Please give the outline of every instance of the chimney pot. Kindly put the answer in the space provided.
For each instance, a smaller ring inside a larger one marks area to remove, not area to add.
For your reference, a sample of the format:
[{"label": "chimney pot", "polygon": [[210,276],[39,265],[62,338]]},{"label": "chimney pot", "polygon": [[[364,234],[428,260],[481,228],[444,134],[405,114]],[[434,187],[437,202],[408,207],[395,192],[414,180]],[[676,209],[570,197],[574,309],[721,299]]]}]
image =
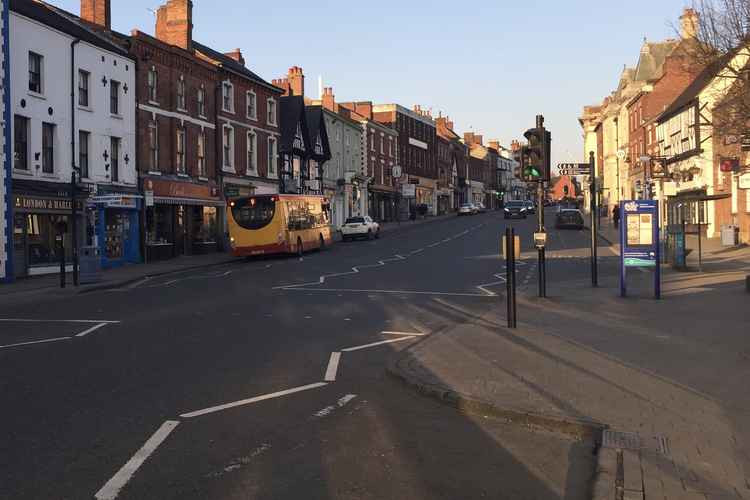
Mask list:
[{"label": "chimney pot", "polygon": [[193,28],[192,17],[193,0],[167,0],[167,2],[161,5],[157,11],[156,34],[156,38],[171,45],[177,46],[189,51],[192,50],[192,32]]},{"label": "chimney pot", "polygon": [[297,96],[304,96],[305,85],[304,84],[304,79],[305,79],[302,68],[297,66],[292,66],[294,67],[289,68],[288,74],[288,78],[290,91],[290,95]]}]

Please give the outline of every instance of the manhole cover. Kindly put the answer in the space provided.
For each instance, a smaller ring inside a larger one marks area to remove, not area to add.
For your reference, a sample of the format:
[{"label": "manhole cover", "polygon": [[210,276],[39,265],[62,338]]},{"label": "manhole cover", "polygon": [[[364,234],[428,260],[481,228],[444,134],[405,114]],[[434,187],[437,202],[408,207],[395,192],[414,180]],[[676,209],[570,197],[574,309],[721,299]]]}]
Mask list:
[{"label": "manhole cover", "polygon": [[662,436],[654,436],[645,438],[636,433],[608,430],[604,430],[602,438],[602,447],[627,450],[645,450],[652,451],[667,456],[670,454],[668,437]]}]

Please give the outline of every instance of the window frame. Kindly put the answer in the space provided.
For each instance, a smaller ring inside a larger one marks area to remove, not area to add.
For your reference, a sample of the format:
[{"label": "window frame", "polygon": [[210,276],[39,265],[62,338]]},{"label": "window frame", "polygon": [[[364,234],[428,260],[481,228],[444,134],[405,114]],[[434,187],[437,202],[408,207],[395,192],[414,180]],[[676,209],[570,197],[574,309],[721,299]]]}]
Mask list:
[{"label": "window frame", "polygon": [[[30,119],[22,115],[15,114],[13,124],[14,128],[13,133],[13,150],[14,152],[13,165],[14,170],[29,172],[29,135]],[[23,166],[19,167],[17,165],[21,163],[17,159],[19,151],[18,145],[20,136],[19,131],[23,130],[23,147],[22,152]],[[22,127],[19,127],[19,122],[22,123]]]},{"label": "window frame", "polygon": [[258,175],[257,150],[257,133],[252,130],[247,131],[246,144],[247,164],[246,175]]},{"label": "window frame", "polygon": [[78,153],[78,165],[80,178],[87,179],[90,177],[89,161],[90,153],[90,138],[91,134],[89,131],[79,130]]},{"label": "window frame", "polygon": [[[55,142],[56,124],[48,122],[42,122],[42,165],[41,169],[43,174],[55,175]],[[49,137],[47,133],[49,130]]]},{"label": "window frame", "polygon": [[[272,98],[267,98],[266,120],[266,124],[273,126],[278,126],[278,113],[277,104],[276,100]],[[269,120],[272,116],[273,120]]]},{"label": "window frame", "polygon": [[222,81],[222,111],[229,113],[235,113],[234,98],[234,85],[228,80]]},{"label": "window frame", "polygon": [[197,101],[197,109],[199,117],[206,117],[206,93],[205,88],[203,84],[197,90],[196,102]]},{"label": "window frame", "polygon": [[[257,95],[252,89],[247,91],[246,92],[246,117],[254,121],[258,121],[257,112]],[[250,113],[250,103],[252,102],[253,113]],[[252,96],[252,100],[251,102],[251,98]]]},{"label": "window frame", "polygon": [[110,103],[109,110],[110,108],[110,114],[116,116],[121,116],[120,112],[120,89],[121,83],[116,80],[110,79],[109,83],[110,87],[109,99]]},{"label": "window frame", "polygon": [[[44,56],[36,52],[29,50],[28,53],[28,76],[27,89],[29,93],[36,95],[44,95]],[[31,87],[34,76],[38,80],[36,83],[38,87],[38,91]],[[32,61],[37,61],[38,65],[38,71],[32,71]]]},{"label": "window frame", "polygon": [[111,182],[115,183],[120,181],[119,158],[121,150],[121,138],[113,136],[110,136],[110,178]]},{"label": "window frame", "polygon": [[[234,129],[230,124],[224,124],[222,128],[222,169],[234,169],[235,142]],[[226,163],[228,159],[230,163]]]},{"label": "window frame", "polygon": [[177,101],[176,106],[178,111],[187,111],[187,88],[185,80],[184,75],[180,75],[180,76],[177,82],[177,90],[176,95]]},{"label": "window frame", "polygon": [[277,159],[278,153],[277,154],[278,143],[276,137],[270,135],[267,139],[267,177],[275,177],[279,176],[277,170],[278,166],[275,160]]},{"label": "window frame", "polygon": [[175,128],[176,137],[175,135],[175,170],[177,174],[186,174],[186,145],[187,139],[185,127],[178,127]]},{"label": "window frame", "polygon": [[[90,72],[79,68],[78,73],[78,106],[83,107],[89,109],[91,104],[90,95]],[[82,102],[82,97],[86,96],[85,97],[85,102]],[[85,83],[85,87],[81,85]]]},{"label": "window frame", "polygon": [[149,146],[149,163],[150,161],[149,170],[152,171],[159,171],[159,151],[158,120],[151,120],[148,125],[149,141],[148,148]]},{"label": "window frame", "polygon": [[158,72],[153,65],[149,70],[147,76],[147,81],[148,101],[152,104],[158,104]]},{"label": "window frame", "polygon": [[205,130],[201,130],[198,135],[197,148],[197,168],[199,177],[206,177],[207,175],[205,151],[206,153],[206,135]]}]

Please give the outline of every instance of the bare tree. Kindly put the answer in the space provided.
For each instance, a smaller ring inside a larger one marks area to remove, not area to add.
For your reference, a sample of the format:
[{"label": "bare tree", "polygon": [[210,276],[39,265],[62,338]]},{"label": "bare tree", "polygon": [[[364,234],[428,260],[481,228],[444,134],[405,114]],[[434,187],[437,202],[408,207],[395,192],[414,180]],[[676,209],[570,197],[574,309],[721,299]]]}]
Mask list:
[{"label": "bare tree", "polygon": [[683,39],[694,38],[693,42],[684,45],[686,63],[694,67],[705,68],[712,77],[724,80],[718,87],[715,106],[712,115],[713,133],[721,137],[750,135],[750,75],[747,60],[743,55],[750,55],[750,0],[693,0],[693,9],[686,9],[681,18],[680,34]]}]

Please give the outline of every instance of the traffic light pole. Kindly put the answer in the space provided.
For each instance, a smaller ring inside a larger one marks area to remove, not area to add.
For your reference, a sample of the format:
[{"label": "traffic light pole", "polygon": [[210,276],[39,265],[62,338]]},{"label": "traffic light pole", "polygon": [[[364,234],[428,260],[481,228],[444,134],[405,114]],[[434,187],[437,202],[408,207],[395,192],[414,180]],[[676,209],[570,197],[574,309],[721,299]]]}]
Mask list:
[{"label": "traffic light pole", "polygon": [[597,228],[598,214],[597,197],[596,174],[594,152],[590,152],[589,156],[590,174],[591,184],[590,182],[591,212],[591,221],[590,225],[591,233],[591,278],[593,287],[598,287],[598,281],[597,246]]},{"label": "traffic light pole", "polygon": [[[545,246],[538,246],[538,297],[546,297],[546,265]],[[540,180],[538,183],[538,189],[537,193],[538,197],[537,215],[538,223],[538,232],[541,233],[545,232],[544,223],[544,182]]]}]

